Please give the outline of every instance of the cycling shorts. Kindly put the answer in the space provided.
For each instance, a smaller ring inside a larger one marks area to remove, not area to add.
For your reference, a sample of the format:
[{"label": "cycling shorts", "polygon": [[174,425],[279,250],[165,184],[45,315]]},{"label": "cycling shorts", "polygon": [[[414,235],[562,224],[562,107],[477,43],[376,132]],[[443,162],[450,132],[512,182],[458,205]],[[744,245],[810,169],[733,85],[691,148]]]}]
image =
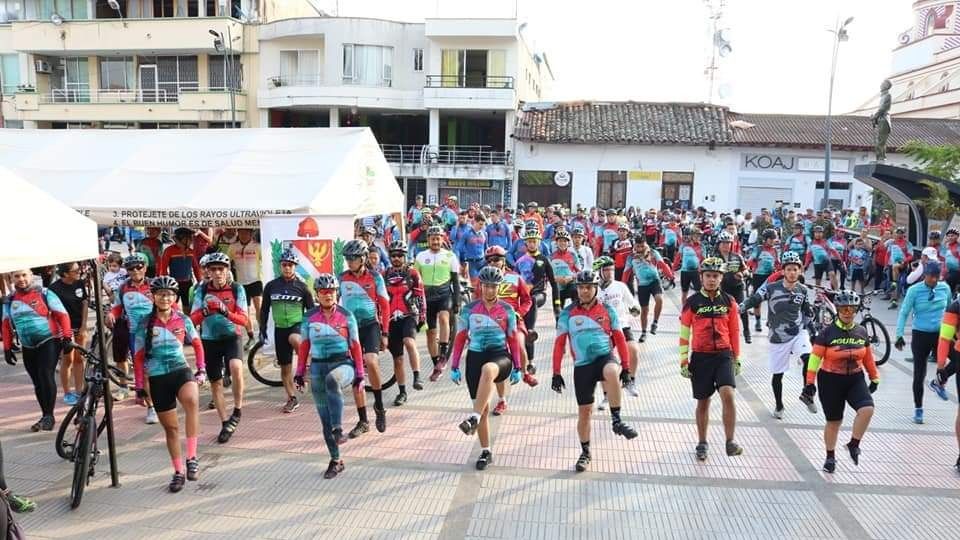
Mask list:
[{"label": "cycling shorts", "polygon": [[468,351],[465,360],[465,375],[468,388],[471,399],[476,399],[477,392],[481,376],[482,369],[485,364],[492,362],[496,364],[498,368],[498,373],[494,381],[497,383],[502,382],[508,378],[512,370],[513,365],[508,352],[504,349],[498,350],[491,350],[479,352],[475,351]]},{"label": "cycling shorts", "polygon": [[791,358],[799,358],[804,354],[809,354],[812,350],[808,332],[801,330],[800,333],[789,341],[784,343],[769,343],[769,352],[768,365],[772,374],[781,374],[789,371]]},{"label": "cycling shorts", "polygon": [[242,285],[246,294],[246,298],[249,299],[262,296],[263,292],[263,285],[262,281],[256,281],[249,284]]},{"label": "cycling shorts", "polygon": [[833,270],[831,263],[827,262],[826,263],[814,264],[814,279],[818,280],[822,279],[823,275],[828,272],[832,272]]},{"label": "cycling shorts", "polygon": [[649,285],[638,285],[637,289],[637,293],[639,304],[643,307],[649,306],[651,296],[656,296],[662,294],[662,288],[659,281],[655,281]]},{"label": "cycling shorts", "polygon": [[754,274],[751,278],[751,282],[752,290],[755,292],[766,282],[770,275],[771,274]]},{"label": "cycling shorts", "polygon": [[688,292],[691,288],[695,291],[698,291],[701,287],[699,272],[695,270],[689,271],[680,271],[681,287],[682,292]]},{"label": "cycling shorts", "polygon": [[851,283],[855,282],[859,282],[863,283],[866,279],[864,269],[860,268],[856,268],[851,271],[850,277]]},{"label": "cycling shorts", "polygon": [[620,363],[613,355],[609,353],[597,358],[589,364],[574,367],[574,373],[573,371],[575,395],[579,406],[594,404],[594,396],[596,384],[604,379],[603,372],[606,365],[612,363]]},{"label": "cycling shorts", "polygon": [[231,360],[241,358],[241,349],[239,337],[231,337],[226,339],[216,340],[202,340],[207,374],[210,381],[215,382],[221,380],[223,376],[223,370],[225,366],[229,366]]},{"label": "cycling shorts", "polygon": [[[119,318],[116,321],[112,330],[112,340],[111,344],[113,359],[115,363],[126,362],[130,356],[130,334],[128,321],[124,318]],[[97,344],[91,344],[91,348],[97,346]]]},{"label": "cycling shorts", "polygon": [[359,326],[358,333],[362,351],[363,354],[379,354],[381,343],[381,329],[377,321]]},{"label": "cycling shorts", "polygon": [[436,299],[427,301],[426,310],[427,327],[432,330],[437,328],[437,320],[439,312],[444,311],[450,312],[452,307],[452,298],[450,294]]},{"label": "cycling shorts", "polygon": [[280,365],[291,365],[293,360],[294,352],[293,346],[288,342],[291,335],[300,335],[300,327],[296,325],[287,329],[274,328],[274,347],[277,360]]},{"label": "cycling shorts", "polygon": [[404,346],[403,341],[406,337],[415,339],[417,332],[417,320],[413,317],[404,317],[402,318],[393,320],[390,322],[388,338],[388,348],[393,358],[398,358],[402,356],[404,352]]},{"label": "cycling shorts", "polygon": [[725,386],[736,387],[732,355],[729,351],[715,353],[703,353],[695,352],[691,353],[688,367],[690,372],[694,399],[700,400],[710,398],[716,390]]},{"label": "cycling shorts", "polygon": [[627,327],[622,328],[622,331],[627,342],[632,342],[636,341],[636,338],[632,335],[632,330],[629,326]]},{"label": "cycling shorts", "polygon": [[155,410],[160,413],[176,409],[177,394],[182,386],[193,381],[194,377],[189,368],[181,368],[163,375],[148,377],[149,393]]},{"label": "cycling shorts", "polygon": [[845,403],[855,410],[868,406],[873,406],[874,402],[870,393],[863,372],[859,372],[848,374],[837,374],[821,370],[817,374],[817,383],[819,399],[827,421],[839,421],[843,420]]}]

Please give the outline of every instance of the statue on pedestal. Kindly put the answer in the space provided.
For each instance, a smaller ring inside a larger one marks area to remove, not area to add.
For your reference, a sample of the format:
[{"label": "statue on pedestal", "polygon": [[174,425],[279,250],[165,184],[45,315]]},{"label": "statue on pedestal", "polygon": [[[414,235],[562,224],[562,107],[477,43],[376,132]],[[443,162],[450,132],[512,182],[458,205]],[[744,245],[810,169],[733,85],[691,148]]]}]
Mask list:
[{"label": "statue on pedestal", "polygon": [[889,114],[892,102],[890,91],[892,85],[889,80],[884,80],[881,84],[880,102],[877,110],[871,117],[874,127],[877,128],[877,133],[875,151],[876,158],[879,163],[886,160],[886,148],[888,139],[891,132],[891,122]]}]

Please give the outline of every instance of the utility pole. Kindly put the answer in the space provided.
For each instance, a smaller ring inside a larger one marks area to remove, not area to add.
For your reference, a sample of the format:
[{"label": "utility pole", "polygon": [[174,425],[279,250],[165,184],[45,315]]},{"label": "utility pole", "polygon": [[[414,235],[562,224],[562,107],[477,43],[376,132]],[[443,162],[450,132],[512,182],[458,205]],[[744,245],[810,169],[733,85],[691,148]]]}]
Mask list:
[{"label": "utility pole", "polygon": [[828,109],[825,124],[825,136],[826,140],[825,147],[824,184],[824,194],[820,210],[827,209],[829,205],[831,174],[833,124],[832,119],[832,103],[835,77],[840,41],[847,41],[849,38],[846,28],[853,20],[853,17],[849,17],[841,25],[838,19],[836,28],[828,30],[834,34],[834,36],[828,98]]}]

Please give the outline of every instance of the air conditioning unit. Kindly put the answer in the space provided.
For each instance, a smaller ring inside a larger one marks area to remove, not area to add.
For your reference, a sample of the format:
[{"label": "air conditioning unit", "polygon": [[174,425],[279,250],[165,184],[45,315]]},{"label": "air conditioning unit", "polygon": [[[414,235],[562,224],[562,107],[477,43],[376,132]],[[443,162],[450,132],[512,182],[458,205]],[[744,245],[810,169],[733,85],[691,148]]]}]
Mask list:
[{"label": "air conditioning unit", "polygon": [[49,74],[51,73],[51,67],[49,62],[45,60],[35,60],[35,69],[36,73],[40,73]]}]

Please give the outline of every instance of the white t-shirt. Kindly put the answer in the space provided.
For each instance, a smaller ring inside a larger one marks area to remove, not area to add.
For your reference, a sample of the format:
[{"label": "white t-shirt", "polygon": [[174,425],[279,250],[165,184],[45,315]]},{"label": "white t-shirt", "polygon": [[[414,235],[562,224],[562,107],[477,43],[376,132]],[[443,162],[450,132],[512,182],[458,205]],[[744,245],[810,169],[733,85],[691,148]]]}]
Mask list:
[{"label": "white t-shirt", "polygon": [[623,328],[629,327],[632,316],[629,312],[630,308],[636,307],[640,307],[638,300],[630,291],[626,284],[620,281],[614,280],[605,289],[601,286],[598,290],[598,300],[603,303],[613,308],[617,315],[622,329]]},{"label": "white t-shirt", "polygon": [[574,250],[580,259],[582,269],[592,269],[594,260],[594,255],[592,250],[584,244],[578,248],[574,248]]},{"label": "white t-shirt", "polygon": [[108,271],[104,273],[103,282],[104,286],[111,292],[118,290],[120,286],[128,277],[127,270],[121,267],[117,272]]},{"label": "white t-shirt", "polygon": [[246,244],[244,244],[238,241],[231,244],[228,251],[228,254],[236,269],[236,281],[241,284],[248,285],[261,280],[261,269],[260,265],[261,249],[259,242],[252,240]]}]

